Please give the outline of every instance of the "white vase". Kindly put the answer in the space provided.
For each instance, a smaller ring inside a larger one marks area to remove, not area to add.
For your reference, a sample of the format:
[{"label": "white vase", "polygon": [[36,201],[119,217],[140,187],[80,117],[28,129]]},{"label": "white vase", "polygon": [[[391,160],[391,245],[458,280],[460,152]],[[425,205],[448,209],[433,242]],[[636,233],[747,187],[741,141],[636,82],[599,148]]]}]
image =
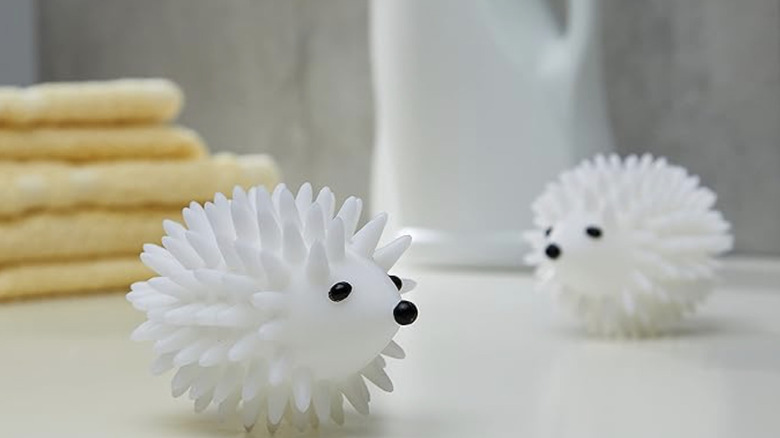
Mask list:
[{"label": "white vase", "polygon": [[372,209],[392,211],[394,231],[413,235],[414,243],[408,259],[422,264],[508,267],[521,265],[526,248],[520,233],[531,226],[530,203],[556,174],[595,152],[612,150],[612,140],[605,108],[600,59],[599,24],[600,13],[597,0],[572,0],[564,31],[557,24],[546,0],[374,0],[371,5],[371,37],[377,120],[372,195]]}]

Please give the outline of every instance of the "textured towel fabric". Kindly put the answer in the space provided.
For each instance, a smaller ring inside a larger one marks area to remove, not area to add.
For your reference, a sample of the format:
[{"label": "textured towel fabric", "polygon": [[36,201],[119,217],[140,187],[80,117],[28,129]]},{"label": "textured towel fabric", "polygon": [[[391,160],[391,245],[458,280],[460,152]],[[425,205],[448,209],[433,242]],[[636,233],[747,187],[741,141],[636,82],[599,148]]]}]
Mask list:
[{"label": "textured towel fabric", "polygon": [[0,300],[45,296],[66,295],[81,293],[117,291],[126,291],[133,282],[145,280],[152,277],[153,273],[141,263],[137,255],[104,259],[17,265],[4,267],[0,267]]},{"label": "textured towel fabric", "polygon": [[25,88],[9,87],[0,87],[0,125],[29,126],[71,124],[161,123],[171,120],[177,116],[182,105],[183,95],[178,86],[169,80],[161,79],[123,79],[111,81],[46,83]]},{"label": "textured towel fabric", "polygon": [[140,253],[144,243],[159,243],[163,233],[162,223],[166,218],[181,222],[181,209],[162,211],[138,209],[131,209],[124,211],[78,210],[73,212],[36,214],[8,221],[0,221],[0,265],[24,263],[34,261],[43,261],[94,258],[105,256],[128,255],[136,255]]},{"label": "textured towel fabric", "polygon": [[195,132],[182,127],[158,125],[149,126],[103,127],[84,128],[48,127],[32,129],[0,129],[0,160],[44,160],[78,162],[116,160],[193,159],[203,157],[206,153],[206,149],[201,139]]},{"label": "textured towel fabric", "polygon": [[32,211],[60,211],[83,207],[113,208],[164,207],[180,207],[192,201],[205,201],[213,198],[215,192],[229,193],[237,185],[245,187],[261,184],[272,188],[278,181],[279,177],[276,165],[270,157],[263,155],[236,156],[231,154],[221,154],[207,159],[188,161],[127,161],[82,165],[52,162],[0,163],[0,217],[13,217]]}]

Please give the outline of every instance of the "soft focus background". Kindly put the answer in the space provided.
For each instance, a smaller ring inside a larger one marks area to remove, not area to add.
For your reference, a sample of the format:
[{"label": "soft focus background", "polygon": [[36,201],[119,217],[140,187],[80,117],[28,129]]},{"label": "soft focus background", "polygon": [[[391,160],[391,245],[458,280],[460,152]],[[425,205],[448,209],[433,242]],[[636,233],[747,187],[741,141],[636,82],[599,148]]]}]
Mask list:
[{"label": "soft focus background", "polygon": [[[367,35],[367,2],[362,0],[225,0],[4,0],[0,5],[0,77],[4,83],[115,78],[119,76],[168,76],[182,85],[188,99],[181,122],[202,133],[213,150],[268,151],[278,159],[288,181],[294,186],[305,179],[332,186],[337,193],[355,193],[367,198],[372,141],[372,98]],[[720,194],[720,207],[735,226],[737,252],[780,255],[780,6],[777,0],[648,0],[640,2],[605,0],[604,45],[608,100],[617,142],[622,153],[651,151],[688,167]],[[555,0],[559,12],[564,2]]]}]

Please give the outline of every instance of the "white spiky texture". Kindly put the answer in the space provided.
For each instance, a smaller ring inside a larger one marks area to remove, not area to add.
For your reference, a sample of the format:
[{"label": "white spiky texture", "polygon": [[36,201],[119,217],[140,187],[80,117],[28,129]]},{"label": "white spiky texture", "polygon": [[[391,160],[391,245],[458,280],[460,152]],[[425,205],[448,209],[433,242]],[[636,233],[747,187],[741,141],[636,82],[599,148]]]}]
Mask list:
[{"label": "white spiky texture", "polygon": [[657,334],[695,309],[710,291],[717,266],[714,256],[729,250],[733,244],[729,225],[718,211],[712,210],[717,197],[712,191],[700,186],[699,178],[691,175],[681,167],[668,164],[664,158],[655,158],[650,155],[621,157],[613,155],[595,157],[562,174],[557,181],[550,184],[532,206],[536,229],[525,234],[533,249],[525,260],[535,267],[540,290],[555,294],[585,325],[586,329],[594,334],[640,336]]},{"label": "white spiky texture", "polygon": [[[262,420],[273,433],[285,418],[299,429],[331,419],[340,425],[343,421],[343,396],[361,413],[368,413],[369,394],[364,378],[389,393],[393,388],[382,356],[404,358],[404,352],[392,339],[399,328],[393,313],[401,294],[415,287],[412,280],[403,279],[400,287],[387,273],[412,242],[408,236],[401,237],[376,250],[387,216],[380,214],[355,233],[363,203],[351,196],[334,216],[335,198],[329,188],[322,189],[314,200],[311,186],[307,182],[295,196],[282,184],[271,195],[262,187],[235,190],[231,201],[221,194],[203,206],[193,203],[183,210],[184,225],[170,221],[163,223],[167,234],[161,246],[147,244],[140,258],[160,276],[133,285],[127,299],[138,309],[146,313],[148,319],[133,332],[133,340],[152,340],[157,358],[151,367],[154,374],[177,368],[171,388],[176,397],[188,392],[198,412],[213,404],[224,417],[237,413],[248,430]],[[347,298],[337,302],[328,296],[332,285],[348,281],[352,289]]]}]

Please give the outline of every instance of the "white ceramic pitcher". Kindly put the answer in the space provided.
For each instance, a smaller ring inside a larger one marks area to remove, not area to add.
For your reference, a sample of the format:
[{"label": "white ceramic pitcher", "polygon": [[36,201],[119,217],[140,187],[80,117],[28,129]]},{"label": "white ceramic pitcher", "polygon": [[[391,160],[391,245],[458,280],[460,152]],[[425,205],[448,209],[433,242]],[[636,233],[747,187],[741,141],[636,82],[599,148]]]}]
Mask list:
[{"label": "white ceramic pitcher", "polygon": [[372,193],[373,210],[392,211],[395,222],[390,224],[397,232],[411,234],[415,242],[408,259],[425,264],[478,266],[520,266],[526,248],[520,233],[531,226],[530,203],[558,172],[599,151],[612,150],[612,140],[605,108],[600,59],[598,0],[571,0],[565,30],[561,30],[546,0],[374,0],[371,6],[371,37],[376,106],[377,136]]}]

